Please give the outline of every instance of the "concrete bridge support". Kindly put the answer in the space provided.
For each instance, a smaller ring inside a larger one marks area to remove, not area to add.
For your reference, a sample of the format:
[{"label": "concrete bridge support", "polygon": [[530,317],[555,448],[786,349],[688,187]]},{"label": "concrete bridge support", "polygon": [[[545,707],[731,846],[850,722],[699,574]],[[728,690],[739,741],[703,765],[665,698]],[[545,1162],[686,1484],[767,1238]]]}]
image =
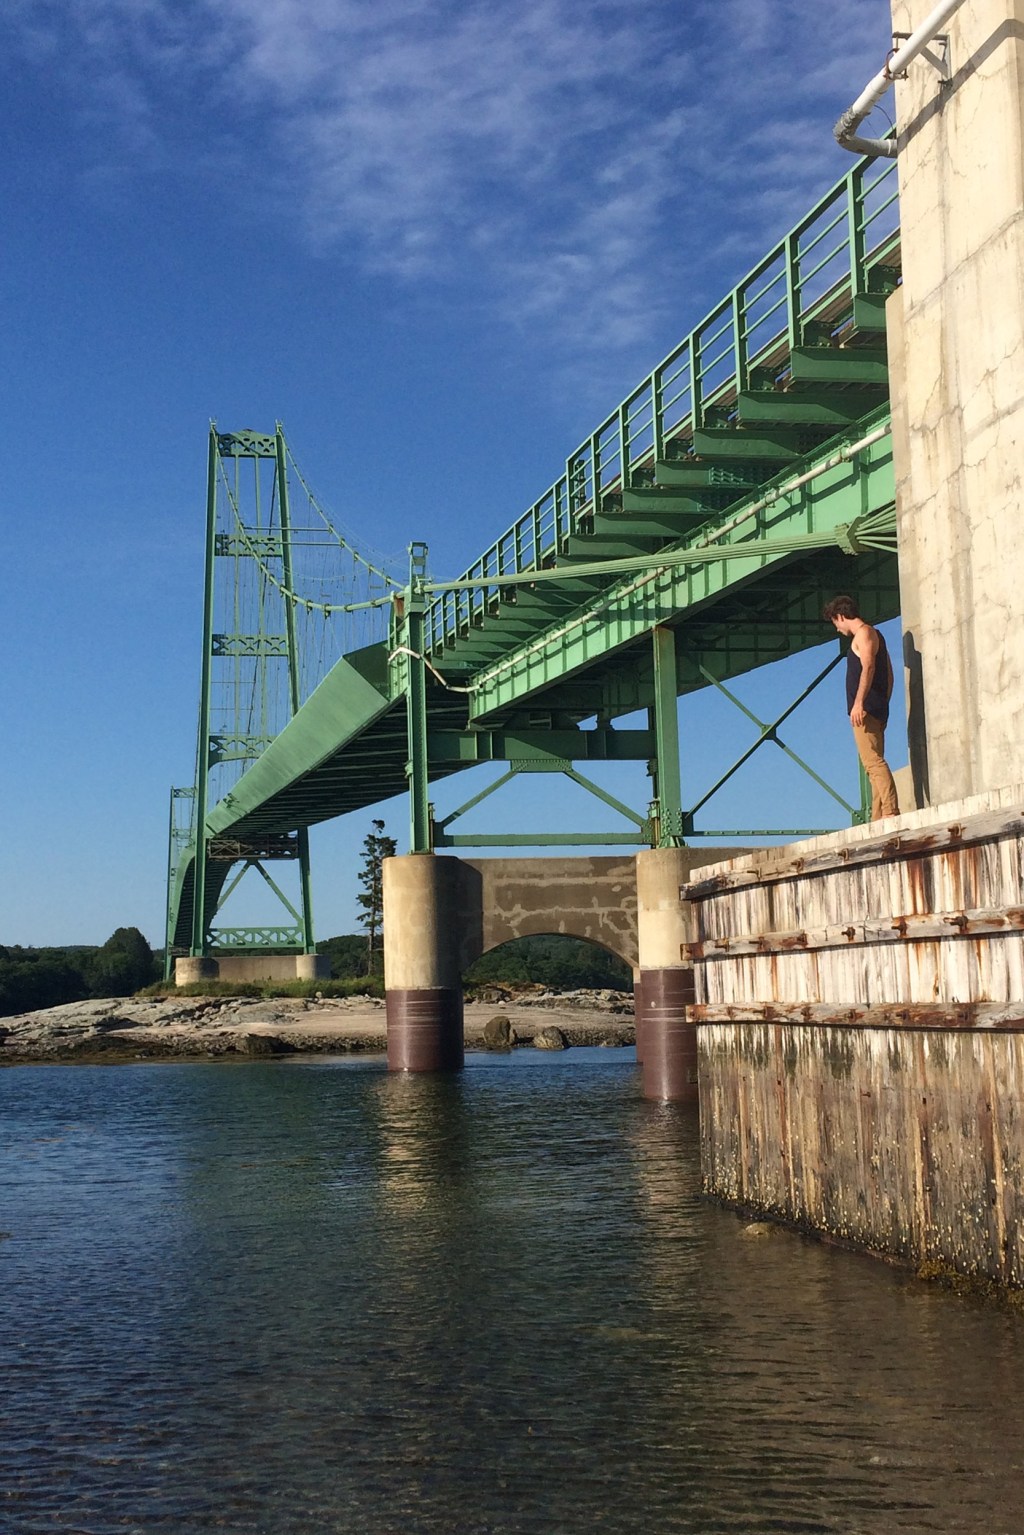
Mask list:
[{"label": "concrete bridge support", "polygon": [[386,915],[385,966],[388,1070],[423,1072],[461,1069],[464,1061],[461,973],[461,870],[459,860],[421,852],[384,860],[383,892]]},{"label": "concrete bridge support", "polygon": [[176,958],[174,973],[175,985],[180,986],[206,981],[247,982],[306,980],[313,981],[330,978],[330,959],[327,955],[307,954],[221,954],[213,956],[184,956]]},{"label": "concrete bridge support", "polygon": [[695,1001],[693,967],[681,962],[681,946],[692,939],[690,908],[679,901],[680,886],[687,882],[694,859],[690,849],[662,848],[637,854],[637,916],[639,959],[638,984],[634,990],[638,1057],[642,1064],[643,1093],[646,1098],[696,1103],[698,1098],[696,1025],[688,1017],[688,1007]]}]

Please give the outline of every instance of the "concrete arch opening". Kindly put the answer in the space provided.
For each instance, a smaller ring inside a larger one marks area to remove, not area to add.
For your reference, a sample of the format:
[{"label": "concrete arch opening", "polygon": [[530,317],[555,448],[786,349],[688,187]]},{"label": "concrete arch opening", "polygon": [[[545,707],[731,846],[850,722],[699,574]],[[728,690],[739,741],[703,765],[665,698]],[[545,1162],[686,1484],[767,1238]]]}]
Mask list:
[{"label": "concrete arch opening", "polygon": [[566,991],[589,990],[613,990],[628,994],[632,992],[635,969],[605,943],[567,933],[551,930],[507,939],[490,947],[462,973],[463,986],[478,988],[490,985],[519,987],[531,985]]}]

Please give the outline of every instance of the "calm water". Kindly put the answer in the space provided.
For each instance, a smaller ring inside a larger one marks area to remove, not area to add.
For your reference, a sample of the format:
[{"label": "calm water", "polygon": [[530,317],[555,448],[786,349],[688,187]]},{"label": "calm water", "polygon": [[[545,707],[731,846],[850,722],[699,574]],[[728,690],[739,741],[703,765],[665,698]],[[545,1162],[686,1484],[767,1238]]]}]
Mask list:
[{"label": "calm water", "polygon": [[592,1532],[1018,1532],[1024,1480],[1024,1317],[923,1286],[876,1262],[783,1235],[752,1241],[734,1215],[701,1202],[694,1116],[641,1101],[631,1052],[597,1050],[475,1058],[458,1081],[388,1078],[380,1060],[18,1069],[0,1073],[0,1530],[13,1532],[239,1532],[368,1535],[588,1535]]}]

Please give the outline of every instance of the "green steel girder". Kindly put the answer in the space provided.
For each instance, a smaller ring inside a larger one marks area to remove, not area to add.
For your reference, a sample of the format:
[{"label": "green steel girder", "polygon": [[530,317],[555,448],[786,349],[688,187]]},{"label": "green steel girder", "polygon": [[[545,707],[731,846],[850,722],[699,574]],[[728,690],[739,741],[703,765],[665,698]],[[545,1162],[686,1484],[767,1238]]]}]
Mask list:
[{"label": "green steel girder", "polygon": [[428,730],[428,754],[432,766],[450,762],[465,766],[491,761],[525,762],[532,758],[591,762],[648,761],[654,753],[654,736],[650,730],[578,729],[506,729],[496,730],[450,731]]},{"label": "green steel girder", "polygon": [[790,363],[791,377],[794,384],[830,382],[840,384],[870,384],[888,388],[888,363],[885,348],[860,347],[842,348],[828,345],[810,346],[801,345],[793,348]]},{"label": "green steel girder", "polygon": [[604,514],[626,518],[633,514],[667,516],[671,518],[680,536],[715,514],[720,513],[750,492],[758,482],[746,481],[742,484],[689,485],[677,483],[655,484],[608,493],[602,500],[601,511],[596,516]]},{"label": "green steel girder", "polygon": [[650,541],[636,535],[634,530],[623,530],[627,536],[609,537],[596,533],[577,533],[566,538],[560,551],[558,563],[560,568],[564,568],[571,573],[574,563],[588,563],[595,560],[614,559],[624,559],[634,555],[648,552],[651,546]]},{"label": "green steel girder", "polygon": [[[821,605],[838,591],[848,591],[880,622],[899,613],[899,591],[896,559],[876,550],[851,559],[836,549],[767,572],[757,580],[725,592],[717,604],[690,613],[685,624],[677,628],[677,672],[681,696],[709,685],[699,669],[703,665],[717,680],[727,680],[833,639],[832,629],[821,620]],[[571,676],[545,690],[537,700],[554,709],[576,703],[603,718],[613,719],[653,706],[653,673],[646,647],[635,645],[605,659],[598,673]]]},{"label": "green steel girder", "polygon": [[214,433],[218,455],[224,457],[277,458],[277,439],[275,435],[243,430],[229,433]]},{"label": "green steel girder", "polygon": [[266,561],[283,559],[284,542],[280,534],[273,534],[254,528],[247,528],[238,533],[217,534],[215,538],[215,552],[218,556],[245,557],[254,557]]},{"label": "green steel girder", "polygon": [[859,333],[884,333],[886,329],[886,303],[890,289],[884,292],[870,293],[859,293],[854,295],[852,321],[854,329]]},{"label": "green steel girder", "polygon": [[[660,491],[674,486],[678,493],[695,496],[705,493],[718,493],[733,492],[733,499],[738,499],[756,489],[763,478],[756,464],[742,462],[738,464],[717,464],[682,455],[678,457],[659,460],[655,466],[657,485],[648,488]],[[776,466],[771,466],[771,473],[776,472]]]},{"label": "green steel girder", "polygon": [[279,861],[290,861],[300,857],[300,847],[297,833],[283,833],[276,835],[269,835],[258,838],[242,838],[230,836],[209,836],[207,840],[207,857],[211,860],[232,863],[242,860],[252,861],[264,859]]},{"label": "green steel girder", "polygon": [[852,389],[841,391],[802,387],[789,390],[768,389],[742,392],[738,398],[738,420],[744,424],[777,423],[805,424],[829,426],[838,431],[853,424],[884,402],[884,391],[880,389]]},{"label": "green steel girder", "polygon": [[624,846],[636,848],[647,840],[635,831],[548,833],[550,832],[530,832],[490,834],[437,834],[435,846],[448,848],[559,847],[594,846]]},{"label": "green steel girder", "polygon": [[699,427],[693,433],[693,449],[703,458],[727,460],[753,460],[759,462],[789,463],[812,450],[816,439],[810,429],[763,425],[749,428],[727,425]]},{"label": "green steel girder", "polygon": [[245,952],[270,952],[301,953],[303,949],[303,931],[301,925],[268,925],[211,929],[209,939],[210,950],[219,954],[236,951]]},{"label": "green steel girder", "polygon": [[217,657],[259,657],[288,658],[288,636],[269,634],[239,634],[215,633],[212,637],[212,656]]}]

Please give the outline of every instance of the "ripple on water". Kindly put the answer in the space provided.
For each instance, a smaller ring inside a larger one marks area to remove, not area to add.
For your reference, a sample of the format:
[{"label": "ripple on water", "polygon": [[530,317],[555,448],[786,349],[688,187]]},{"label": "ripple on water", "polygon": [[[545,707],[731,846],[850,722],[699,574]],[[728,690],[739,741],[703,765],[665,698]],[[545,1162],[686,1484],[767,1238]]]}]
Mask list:
[{"label": "ripple on water", "polygon": [[746,1242],[735,1217],[701,1201],[695,1117],[641,1100],[632,1051],[471,1057],[460,1079],[389,1078],[378,1061],[324,1060],[249,1064],[17,1069],[0,1076],[0,1386],[0,1526],[17,1535],[138,1531],[382,1535],[556,1535],[563,1532],[963,1532],[1016,1533],[1023,1486],[1022,1327],[1018,1315],[930,1290],[879,1264],[788,1237]]}]

